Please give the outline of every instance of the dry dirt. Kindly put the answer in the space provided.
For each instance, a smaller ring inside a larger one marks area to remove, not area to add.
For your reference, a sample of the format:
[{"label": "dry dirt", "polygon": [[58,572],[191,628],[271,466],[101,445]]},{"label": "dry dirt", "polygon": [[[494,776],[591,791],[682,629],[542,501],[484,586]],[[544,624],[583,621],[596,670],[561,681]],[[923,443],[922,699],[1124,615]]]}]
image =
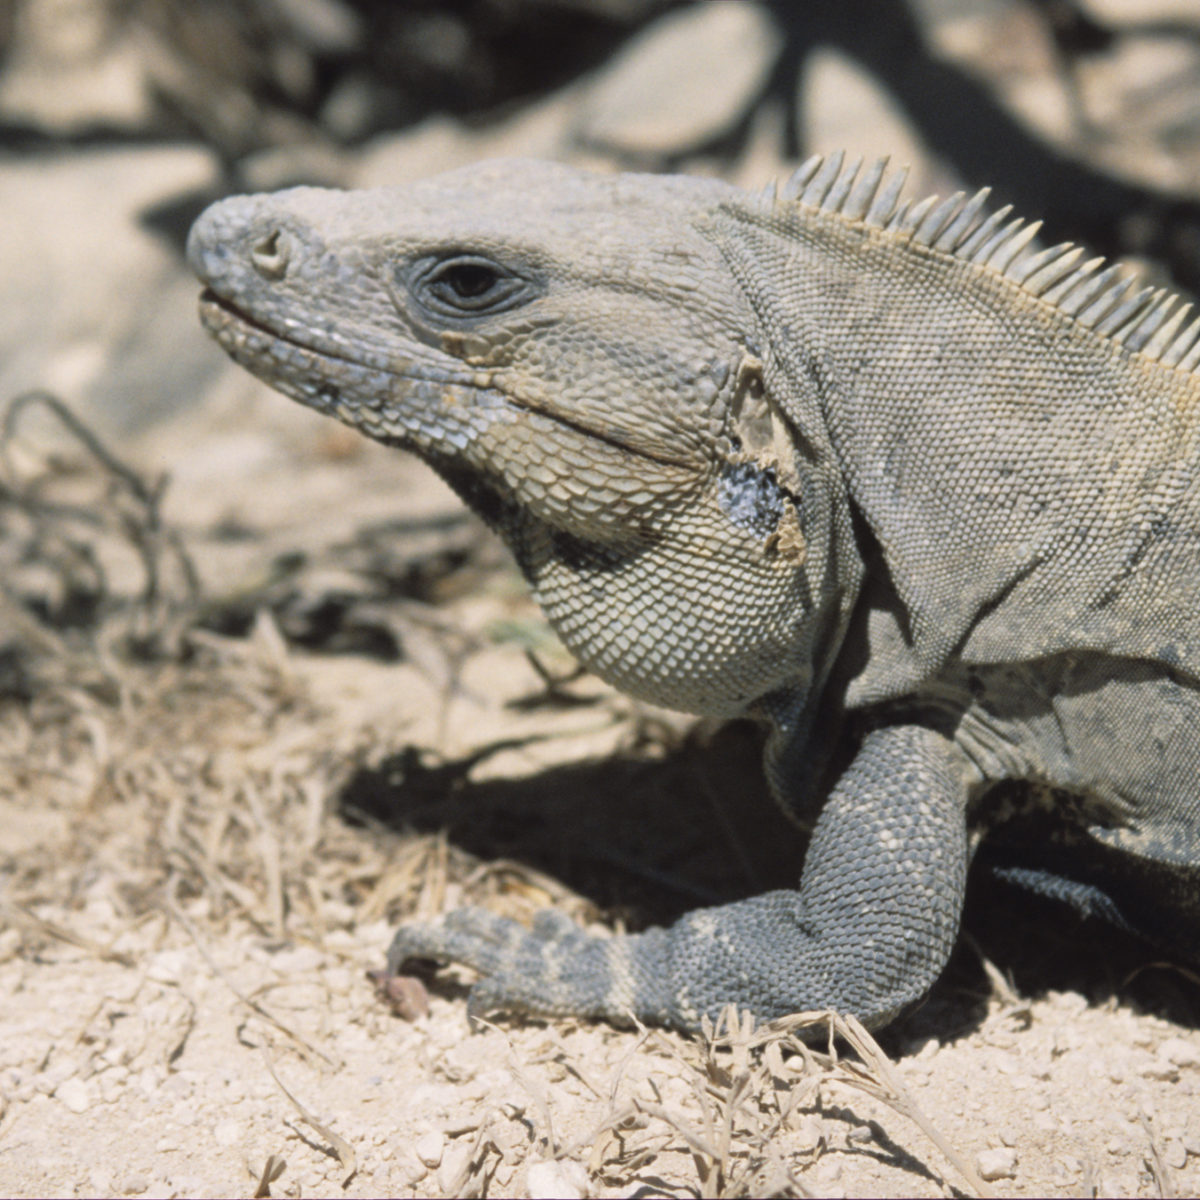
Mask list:
[{"label": "dry dirt", "polygon": [[[802,843],[770,806],[759,775],[757,734],[745,727],[712,728],[638,706],[571,670],[502,554],[425,469],[296,410],[244,379],[219,402],[122,454],[146,480],[164,462],[178,468],[160,503],[85,447],[45,449],[19,429],[6,454],[9,544],[24,537],[28,561],[9,565],[9,582],[43,594],[47,611],[100,604],[100,618],[75,630],[28,621],[19,655],[9,645],[0,722],[0,996],[0,1192],[9,1195],[972,1195],[1185,1195],[1200,1192],[1200,980],[1113,935],[996,889],[973,895],[964,944],[930,1001],[881,1039],[884,1053],[850,1028],[834,1056],[805,1049],[788,1028],[753,1036],[737,1026],[708,1041],[569,1022],[468,1025],[463,978],[441,981],[416,1020],[399,1014],[373,983],[395,923],[470,900],[522,916],[553,903],[583,922],[665,921],[694,904],[754,893],[794,878]],[[204,588],[199,618],[178,550],[182,547]]]}]

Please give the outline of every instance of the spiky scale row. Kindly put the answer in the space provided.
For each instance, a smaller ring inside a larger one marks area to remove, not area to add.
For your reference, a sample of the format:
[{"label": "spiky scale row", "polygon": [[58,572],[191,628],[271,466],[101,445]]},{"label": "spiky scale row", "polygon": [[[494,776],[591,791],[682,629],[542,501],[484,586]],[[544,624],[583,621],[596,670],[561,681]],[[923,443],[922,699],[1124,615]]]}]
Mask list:
[{"label": "spiky scale row", "polygon": [[933,195],[916,203],[899,199],[908,174],[907,167],[888,173],[886,157],[874,161],[863,173],[861,156],[847,163],[843,151],[828,156],[812,155],[778,189],[772,186],[762,192],[764,205],[798,204],[843,217],[1000,274],[1099,335],[1162,365],[1190,373],[1200,367],[1200,316],[1184,325],[1193,308],[1165,289],[1146,287],[1134,291],[1134,279],[1120,278],[1121,266],[1104,267],[1103,257],[1080,262],[1084,251],[1068,242],[1029,253],[1029,247],[1041,229],[1041,222],[1010,217],[1011,205],[983,216],[991,190],[984,188],[969,198],[960,191],[943,200]]}]

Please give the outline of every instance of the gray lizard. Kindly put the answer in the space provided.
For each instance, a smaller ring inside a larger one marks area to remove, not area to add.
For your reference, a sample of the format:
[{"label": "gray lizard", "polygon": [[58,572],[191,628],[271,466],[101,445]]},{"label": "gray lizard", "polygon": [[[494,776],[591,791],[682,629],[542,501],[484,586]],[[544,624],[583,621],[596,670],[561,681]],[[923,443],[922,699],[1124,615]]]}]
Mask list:
[{"label": "gray lizard", "polygon": [[345,192],[306,188],[218,202],[191,229],[188,256],[204,284],[202,322],[235,360],[292,398],[428,461],[504,537],[558,635],[583,663],[627,693],[691,713],[756,716],[769,725],[766,774],[782,806],[813,829],[799,887],[690,913],[670,927],[596,938],[549,912],[529,928],[473,908],[399,931],[388,960],[455,960],[479,970],[471,1008],[660,1022],[691,1030],[732,1001],[764,1020],[801,1009],[836,1008],[878,1027],[924,996],[945,964],[957,934],[968,866],[980,841],[996,845],[998,873],[1200,958],[1200,323],[1172,295],[1142,288],[1069,245],[1031,250],[1038,225],[986,210],[987,192],[912,204],[900,198],[904,173],[814,157],[780,188],[755,194],[706,178],[595,174],[542,162],[490,162],[401,188]]}]

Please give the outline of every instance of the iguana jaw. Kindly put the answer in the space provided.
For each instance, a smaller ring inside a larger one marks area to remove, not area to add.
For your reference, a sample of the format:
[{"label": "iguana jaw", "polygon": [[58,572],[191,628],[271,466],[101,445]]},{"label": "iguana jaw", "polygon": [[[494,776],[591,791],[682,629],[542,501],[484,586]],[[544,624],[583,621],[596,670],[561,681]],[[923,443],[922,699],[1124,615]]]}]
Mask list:
[{"label": "iguana jaw", "polygon": [[[524,396],[514,373],[467,365],[450,355],[414,342],[414,354],[385,353],[368,345],[345,353],[336,338],[295,322],[283,333],[207,286],[199,297],[201,323],[235,362],[305,406],[335,418],[378,441],[412,450],[440,471],[461,479],[464,469],[501,495],[513,497],[554,527],[605,542],[639,540],[654,522],[654,512],[703,486],[712,470],[694,457],[630,445],[611,430],[592,429],[584,419],[572,419],[536,393]],[[553,484],[530,468],[546,445],[557,445],[563,471]]]}]

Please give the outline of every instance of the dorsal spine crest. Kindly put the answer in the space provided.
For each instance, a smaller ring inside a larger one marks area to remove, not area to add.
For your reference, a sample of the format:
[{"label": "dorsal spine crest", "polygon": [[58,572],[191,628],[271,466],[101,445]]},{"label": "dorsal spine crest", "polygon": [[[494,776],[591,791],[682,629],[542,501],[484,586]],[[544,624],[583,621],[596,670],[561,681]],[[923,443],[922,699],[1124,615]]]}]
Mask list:
[{"label": "dorsal spine crest", "polygon": [[1011,205],[985,215],[990,189],[984,188],[969,197],[960,191],[943,200],[934,195],[915,203],[900,198],[909,169],[888,170],[888,158],[877,159],[863,171],[861,157],[847,163],[842,150],[830,155],[809,157],[780,187],[764,189],[761,201],[767,209],[800,205],[872,228],[881,229],[896,238],[955,257],[978,268],[997,272],[1031,295],[1055,306],[1060,312],[1112,342],[1170,368],[1192,373],[1200,364],[1200,316],[1184,324],[1193,307],[1168,290],[1146,286],[1134,291],[1135,280],[1100,257],[1080,262],[1085,251],[1069,242],[1031,251],[1042,222],[1010,217]]}]

